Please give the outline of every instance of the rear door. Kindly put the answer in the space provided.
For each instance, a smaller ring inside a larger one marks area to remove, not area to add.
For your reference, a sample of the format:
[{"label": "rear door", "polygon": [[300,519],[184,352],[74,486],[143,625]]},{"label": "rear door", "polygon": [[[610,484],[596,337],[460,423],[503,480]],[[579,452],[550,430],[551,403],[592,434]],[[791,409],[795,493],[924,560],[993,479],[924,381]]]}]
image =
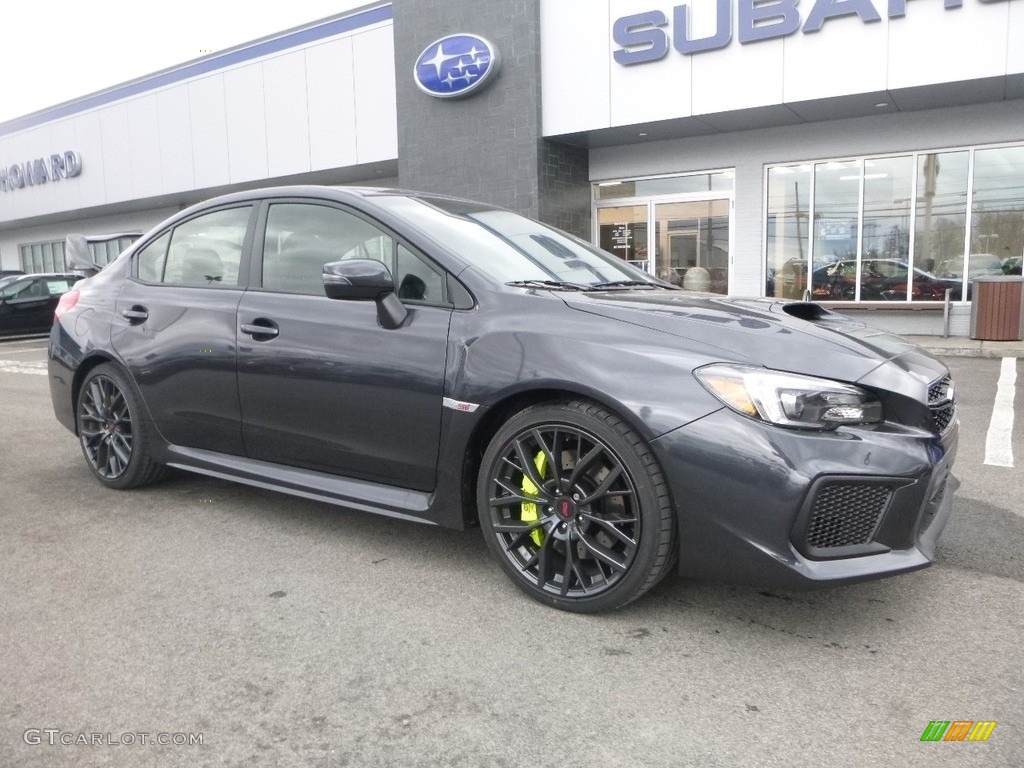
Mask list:
[{"label": "rear door", "polygon": [[[246,450],[252,458],[420,490],[434,488],[437,465],[447,341],[451,310],[447,301],[444,271],[372,222],[341,206],[295,201],[270,202],[264,215],[263,237],[256,235],[253,286],[239,303],[239,388]],[[323,294],[322,265],[347,258],[371,258],[383,261],[391,270],[409,316],[400,329],[381,328],[374,301],[330,300]]]},{"label": "rear door", "polygon": [[236,373],[236,315],[247,277],[247,255],[256,209],[252,202],[208,211],[180,223],[149,242],[134,256],[133,277],[127,280],[116,302],[111,342],[135,380],[163,437],[173,444],[243,455]]},{"label": "rear door", "polygon": [[48,331],[53,322],[53,309],[45,281],[41,278],[33,277],[17,281],[5,287],[0,293],[0,333],[12,334]]}]

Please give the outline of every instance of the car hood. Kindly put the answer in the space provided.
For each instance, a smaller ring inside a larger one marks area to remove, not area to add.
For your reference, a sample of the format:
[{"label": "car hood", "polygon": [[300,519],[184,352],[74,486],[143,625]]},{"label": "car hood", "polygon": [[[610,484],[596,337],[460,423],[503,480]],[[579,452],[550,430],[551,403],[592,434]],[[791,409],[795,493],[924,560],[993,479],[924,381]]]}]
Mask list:
[{"label": "car hood", "polygon": [[919,400],[926,397],[928,384],[946,373],[946,367],[930,354],[901,337],[869,327],[860,322],[812,303],[762,298],[732,298],[667,289],[570,293],[562,296],[569,308],[663,332],[692,342],[709,351],[717,351],[722,361],[743,362],[780,370],[850,382],[897,391]]}]

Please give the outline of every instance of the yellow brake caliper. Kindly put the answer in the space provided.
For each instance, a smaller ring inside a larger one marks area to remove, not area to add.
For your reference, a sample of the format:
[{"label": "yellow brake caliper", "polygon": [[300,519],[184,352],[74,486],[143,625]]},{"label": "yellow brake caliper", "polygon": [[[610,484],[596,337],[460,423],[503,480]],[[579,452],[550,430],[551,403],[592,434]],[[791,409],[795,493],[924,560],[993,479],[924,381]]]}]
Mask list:
[{"label": "yellow brake caliper", "polygon": [[[532,522],[538,520],[539,516],[537,504],[530,502],[523,502],[521,506],[521,520],[525,522]],[[521,488],[525,495],[536,495],[541,491],[524,472]],[[541,450],[535,455],[534,463],[541,478],[546,476],[546,454]],[[539,527],[529,534],[537,546],[543,546],[543,531]]]}]

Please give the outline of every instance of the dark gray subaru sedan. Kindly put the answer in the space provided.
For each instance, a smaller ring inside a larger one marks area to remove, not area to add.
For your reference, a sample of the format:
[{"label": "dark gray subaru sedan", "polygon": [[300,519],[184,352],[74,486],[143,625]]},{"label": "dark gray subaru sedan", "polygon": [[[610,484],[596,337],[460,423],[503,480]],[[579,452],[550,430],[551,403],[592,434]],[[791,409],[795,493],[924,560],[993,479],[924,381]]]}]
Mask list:
[{"label": "dark gray subaru sedan", "polygon": [[839,584],[906,572],[928,565],[951,510],[957,426],[953,385],[944,364],[897,337],[873,331],[813,304],[762,299],[729,299],[676,289],[565,233],[494,206],[438,196],[381,189],[290,187],[235,194],[205,202],[167,220],[61,299],[50,341],[49,380],[57,418],[79,438],[86,461],[100,484],[127,489],[156,481],[169,466],[371,512],[454,528],[478,526],[499,564],[519,588],[545,605],[593,613],[624,606],[672,573],[787,587]]}]

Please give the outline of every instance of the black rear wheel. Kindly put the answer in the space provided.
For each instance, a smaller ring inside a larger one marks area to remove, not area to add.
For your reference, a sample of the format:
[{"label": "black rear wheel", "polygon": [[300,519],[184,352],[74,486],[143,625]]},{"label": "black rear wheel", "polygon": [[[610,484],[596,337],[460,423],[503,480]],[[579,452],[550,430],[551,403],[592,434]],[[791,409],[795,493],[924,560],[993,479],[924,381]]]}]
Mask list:
[{"label": "black rear wheel", "polygon": [[158,480],[164,473],[164,468],[152,459],[151,428],[140,418],[141,410],[139,398],[133,385],[120,369],[112,364],[107,363],[98,366],[87,374],[80,388],[76,412],[78,431],[83,452],[89,466],[98,480],[109,487],[121,489],[141,486]]},{"label": "black rear wheel", "polygon": [[647,591],[664,576],[673,560],[675,524],[666,484],[656,460],[640,437],[615,415],[591,403],[576,401],[530,407],[510,419],[496,434],[483,458],[478,485],[478,505],[486,542],[512,580],[531,597],[552,606],[576,612],[595,612],[622,607]]}]

